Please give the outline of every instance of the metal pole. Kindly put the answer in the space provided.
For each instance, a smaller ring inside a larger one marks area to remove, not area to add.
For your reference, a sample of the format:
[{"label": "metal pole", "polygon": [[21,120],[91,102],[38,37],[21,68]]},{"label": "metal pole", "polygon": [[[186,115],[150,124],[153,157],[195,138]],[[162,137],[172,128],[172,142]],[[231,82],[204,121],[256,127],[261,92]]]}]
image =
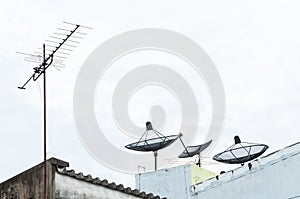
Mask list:
[{"label": "metal pole", "polygon": [[186,147],[181,138],[182,134],[180,136],[179,134],[179,138],[183,146],[189,157],[191,157],[191,156]]},{"label": "metal pole", "polygon": [[157,151],[154,151],[155,165],[155,172],[157,169],[157,158],[158,154]]},{"label": "metal pole", "polygon": [[[76,47],[76,46],[65,44],[66,41],[72,36],[79,39],[84,39],[81,37],[75,36],[73,35],[77,30],[79,27],[83,27],[88,29],[92,29],[92,28],[75,24],[74,24],[67,22],[63,22],[71,25],[75,25],[76,27],[67,34],[57,33],[53,33],[56,34],[63,35],[67,36],[65,38],[55,37],[52,36],[52,38],[59,39],[62,41],[58,42],[47,40],[59,44],[56,46],[51,46],[56,48],[54,49],[53,49],[51,54],[49,54],[46,58],[46,49],[45,44],[43,44],[42,53],[37,52],[38,54],[42,54],[42,58],[43,58],[42,62],[40,66],[34,68],[34,72],[32,75],[22,86],[18,87],[20,89],[25,89],[25,87],[31,80],[36,81],[41,76],[43,76],[43,95],[44,101],[43,105],[44,111],[44,116],[43,120],[44,126],[43,130],[44,132],[44,162],[42,163],[44,168],[44,183],[43,190],[44,194],[44,199],[47,199],[47,158],[47,134],[46,129],[47,131],[46,120],[46,70],[53,62],[53,58],[55,53],[60,49],[62,49],[61,47],[64,44],[70,47]],[[38,56],[34,54],[22,53],[18,52],[18,53],[38,57]],[[72,51],[71,49],[65,48],[64,49],[64,50],[68,50]],[[74,41],[71,42],[78,43],[80,42]],[[87,33],[79,33],[84,35]],[[61,30],[65,30],[66,29],[59,29]],[[61,57],[64,58],[66,57]]]},{"label": "metal pole", "polygon": [[43,74],[44,72],[43,79],[43,86],[44,104],[44,123],[44,199],[47,199],[47,171],[46,152],[47,152],[46,143],[47,139],[46,141],[46,65],[45,48],[45,44],[43,44]]},{"label": "metal pole", "polygon": [[199,159],[197,164],[200,168],[201,166],[201,157],[199,152],[199,158],[198,156]]}]

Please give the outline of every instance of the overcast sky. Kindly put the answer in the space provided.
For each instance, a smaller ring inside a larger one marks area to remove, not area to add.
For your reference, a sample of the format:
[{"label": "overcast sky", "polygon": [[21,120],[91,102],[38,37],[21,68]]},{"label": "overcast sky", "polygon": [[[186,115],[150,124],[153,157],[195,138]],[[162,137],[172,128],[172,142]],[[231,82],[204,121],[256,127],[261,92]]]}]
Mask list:
[{"label": "overcast sky", "polygon": [[[34,64],[24,61],[22,56],[15,53],[17,51],[34,52],[57,27],[61,27],[63,20],[93,27],[89,34],[76,50],[65,62],[66,67],[60,71],[48,69],[48,157],[53,156],[70,162],[70,166],[77,171],[129,185],[134,185],[133,175],[121,174],[105,167],[91,157],[80,142],[73,117],[73,92],[76,79],[81,66],[89,54],[99,45],[111,37],[126,31],[142,28],[161,28],[175,31],[187,36],[199,44],[208,54],[214,63],[222,79],[226,97],[226,118],[222,134],[210,157],[232,145],[234,134],[239,134],[242,140],[268,144],[270,148],[266,154],[299,141],[300,95],[300,48],[299,1],[260,0],[250,1],[176,1],[172,0],[160,1],[156,0],[148,1],[135,0],[87,1],[80,3],[73,1],[3,1],[0,7],[1,68],[0,77],[1,100],[0,107],[0,155],[1,159],[0,182],[5,180],[42,161],[43,157],[41,82],[31,82],[25,91],[16,89],[31,75]],[[206,168],[219,171],[230,167],[208,161]]]}]

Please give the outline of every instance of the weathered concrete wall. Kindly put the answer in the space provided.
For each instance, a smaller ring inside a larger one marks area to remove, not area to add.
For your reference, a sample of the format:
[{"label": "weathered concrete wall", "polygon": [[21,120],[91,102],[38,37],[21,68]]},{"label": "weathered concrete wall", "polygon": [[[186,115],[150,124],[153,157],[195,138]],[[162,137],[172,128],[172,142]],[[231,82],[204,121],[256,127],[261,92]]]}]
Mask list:
[{"label": "weathered concrete wall", "polygon": [[[151,193],[139,192],[137,189],[133,190],[129,187],[125,188],[122,184],[118,185],[114,183],[110,183],[106,180],[100,181],[98,177],[93,179],[90,175],[85,176],[81,173],[76,174],[74,170],[66,170],[70,163],[54,158],[47,160],[47,199],[136,199],[140,198],[159,199],[159,196],[155,196]],[[44,163],[42,163],[0,184],[0,199],[40,199],[44,198]]]},{"label": "weathered concrete wall", "polygon": [[77,198],[84,199],[140,199],[137,197],[124,193],[104,187],[87,182],[83,180],[79,180],[56,172],[55,175],[55,199],[79,199]]},{"label": "weathered concrete wall", "polygon": [[[43,198],[44,188],[44,164],[42,163],[10,179],[5,181],[0,184],[0,199],[38,199]],[[57,166],[68,166],[68,163],[66,162],[55,159],[49,159],[47,162],[47,195],[49,199],[54,199],[54,191],[53,187],[54,183],[54,174]]]},{"label": "weathered concrete wall", "polygon": [[[41,198],[43,197],[43,193],[44,177],[43,179],[44,172],[43,165],[41,164],[24,172],[0,184],[1,199],[22,198]],[[50,174],[48,177],[48,182],[51,187],[52,183],[52,177]],[[51,192],[48,192],[49,196],[51,195]]]}]

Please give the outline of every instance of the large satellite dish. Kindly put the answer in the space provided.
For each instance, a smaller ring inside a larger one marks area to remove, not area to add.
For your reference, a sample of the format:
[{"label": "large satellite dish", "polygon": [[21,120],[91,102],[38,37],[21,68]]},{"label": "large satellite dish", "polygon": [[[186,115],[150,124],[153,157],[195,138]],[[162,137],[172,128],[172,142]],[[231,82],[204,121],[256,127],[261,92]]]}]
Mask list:
[{"label": "large satellite dish", "polygon": [[203,151],[211,144],[212,140],[209,141],[203,144],[194,146],[189,146],[185,147],[183,143],[182,143],[185,149],[178,157],[181,158],[187,158],[192,157],[196,155],[198,155],[198,161],[197,165],[200,167],[201,166],[200,159],[200,153]]},{"label": "large satellite dish", "polygon": [[171,136],[166,136],[162,137],[154,138],[143,140],[130,144],[126,145],[125,147],[129,149],[137,151],[146,152],[153,151],[151,152],[157,151],[168,146],[174,142],[178,137],[178,135],[169,135]]},{"label": "large satellite dish", "polygon": [[256,158],[263,154],[268,148],[268,146],[264,144],[260,144],[245,142],[241,142],[239,136],[234,136],[235,144],[231,146],[223,152],[220,153],[214,156],[213,159],[220,162],[230,164],[243,164]]},{"label": "large satellite dish", "polygon": [[165,136],[159,132],[154,129],[153,128],[151,122],[147,121],[149,122],[146,122],[146,130],[138,142],[132,143],[125,146],[127,149],[144,152],[151,152],[151,150],[154,154],[155,162],[155,170],[157,170],[157,151],[161,149],[165,148],[170,145],[177,140],[180,136],[181,135],[173,135]]}]

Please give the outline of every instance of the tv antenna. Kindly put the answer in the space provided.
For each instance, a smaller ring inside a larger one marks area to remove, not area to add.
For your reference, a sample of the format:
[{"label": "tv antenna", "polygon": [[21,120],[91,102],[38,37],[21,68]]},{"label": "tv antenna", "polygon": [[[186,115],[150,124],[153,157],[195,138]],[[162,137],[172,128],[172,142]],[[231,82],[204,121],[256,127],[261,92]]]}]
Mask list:
[{"label": "tv antenna", "polygon": [[157,170],[157,161],[158,151],[161,149],[165,148],[170,145],[174,142],[179,138],[180,138],[181,134],[177,135],[173,135],[165,136],[153,128],[151,122],[147,121],[149,122],[146,122],[146,129],[142,136],[139,140],[138,142],[132,143],[125,146],[128,149],[143,152],[151,152],[151,150],[154,154],[155,166],[155,170]]},{"label": "tv antenna", "polygon": [[241,142],[239,136],[235,136],[234,138],[235,144],[234,144],[224,151],[214,156],[213,159],[219,162],[230,164],[240,164],[244,165],[244,163],[252,160],[258,157],[264,153],[268,148],[268,146],[264,144],[260,144],[245,142]]},{"label": "tv antenna", "polygon": [[43,120],[44,128],[43,126],[44,136],[44,199],[47,199],[47,168],[46,164],[47,148],[46,137],[47,133],[46,116],[46,71],[51,65],[59,70],[64,67],[63,62],[67,57],[77,46],[87,33],[77,31],[80,29],[92,29],[92,28],[80,25],[67,22],[62,22],[69,27],[65,28],[58,28],[59,32],[55,32],[49,37],[52,39],[47,39],[42,46],[42,48],[38,48],[38,50],[31,53],[15,52],[27,56],[23,59],[26,61],[35,63],[39,63],[39,65],[33,68],[34,72],[29,78],[22,86],[18,87],[20,89],[26,89],[27,84],[32,80],[34,81],[38,80],[41,75],[43,75],[43,108],[44,112],[43,116]]}]

